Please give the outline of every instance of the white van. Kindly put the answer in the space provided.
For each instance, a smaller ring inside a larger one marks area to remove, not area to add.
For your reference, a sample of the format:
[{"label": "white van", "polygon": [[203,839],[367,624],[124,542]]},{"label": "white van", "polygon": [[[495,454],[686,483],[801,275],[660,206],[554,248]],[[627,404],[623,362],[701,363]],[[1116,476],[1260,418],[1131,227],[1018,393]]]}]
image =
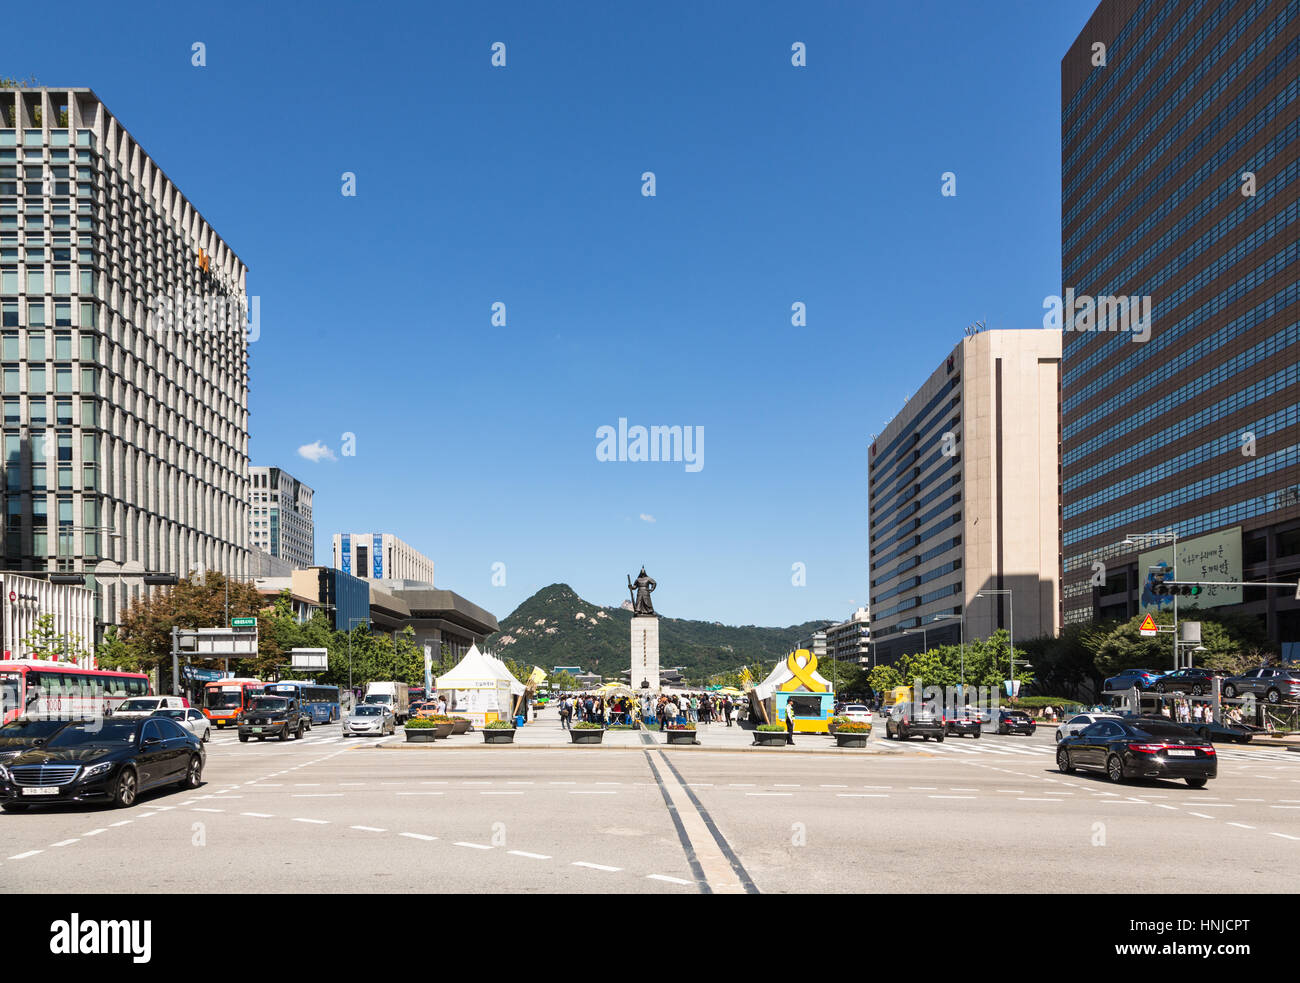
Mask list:
[{"label": "white van", "polygon": [[157,696],[132,697],[124,700],[112,709],[112,717],[120,718],[146,717],[152,715],[158,709],[184,709],[188,707],[188,702],[180,696],[168,695]]},{"label": "white van", "polygon": [[409,685],[403,682],[385,681],[378,681],[367,684],[362,703],[378,703],[388,706],[394,714],[398,724],[404,724],[409,716]]}]

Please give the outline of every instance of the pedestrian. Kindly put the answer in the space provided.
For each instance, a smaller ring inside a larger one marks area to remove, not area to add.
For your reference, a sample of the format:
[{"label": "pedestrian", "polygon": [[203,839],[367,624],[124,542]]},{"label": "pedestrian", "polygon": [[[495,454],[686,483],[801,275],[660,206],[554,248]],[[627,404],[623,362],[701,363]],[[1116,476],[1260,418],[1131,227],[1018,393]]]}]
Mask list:
[{"label": "pedestrian", "polygon": [[785,707],[785,720],[787,731],[787,745],[793,745],[794,741],[793,737],[795,716],[793,704],[788,698]]},{"label": "pedestrian", "polygon": [[571,725],[572,705],[570,700],[566,698],[560,704],[559,713],[562,729],[571,729]]},{"label": "pedestrian", "polygon": [[729,696],[725,698],[723,705],[723,713],[725,718],[726,726],[731,728],[732,724],[733,705]]}]

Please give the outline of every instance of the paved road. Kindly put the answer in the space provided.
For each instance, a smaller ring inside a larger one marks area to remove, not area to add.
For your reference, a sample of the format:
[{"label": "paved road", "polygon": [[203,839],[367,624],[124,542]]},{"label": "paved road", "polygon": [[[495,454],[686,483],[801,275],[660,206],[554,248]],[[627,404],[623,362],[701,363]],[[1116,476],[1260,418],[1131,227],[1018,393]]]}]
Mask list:
[{"label": "paved road", "polygon": [[[1219,779],[1200,791],[1172,781],[1113,786],[1102,777],[1058,774],[1050,735],[886,744],[892,753],[845,754],[664,748],[484,747],[473,733],[427,749],[388,739],[342,739],[335,727],[318,727],[303,742],[238,744],[232,732],[215,734],[201,790],[150,794],[128,811],[73,807],[0,815],[0,889],[12,892],[247,890],[255,875],[264,890],[335,892],[451,887],[461,890],[673,892],[890,891],[1288,891],[1300,873],[1300,754],[1268,748],[1223,747]],[[559,726],[543,718],[536,731]]]}]

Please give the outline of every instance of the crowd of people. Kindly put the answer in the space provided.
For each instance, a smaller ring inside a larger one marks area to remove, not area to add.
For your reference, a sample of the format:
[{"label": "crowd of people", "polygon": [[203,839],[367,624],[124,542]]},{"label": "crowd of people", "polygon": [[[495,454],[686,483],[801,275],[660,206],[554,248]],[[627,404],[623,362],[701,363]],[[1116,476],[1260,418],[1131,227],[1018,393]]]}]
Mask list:
[{"label": "crowd of people", "polygon": [[656,726],[661,727],[722,723],[729,727],[738,722],[747,705],[743,699],[724,694],[703,692],[653,695],[642,697],[622,695],[608,696],[598,693],[562,694],[557,703],[562,728],[571,728],[575,723],[589,722],[607,726]]}]

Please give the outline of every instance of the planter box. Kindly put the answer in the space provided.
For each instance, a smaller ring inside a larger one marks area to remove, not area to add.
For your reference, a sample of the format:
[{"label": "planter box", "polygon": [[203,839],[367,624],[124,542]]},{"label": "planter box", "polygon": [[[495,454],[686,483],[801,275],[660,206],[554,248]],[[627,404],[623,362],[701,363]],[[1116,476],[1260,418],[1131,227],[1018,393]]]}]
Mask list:
[{"label": "planter box", "polygon": [[666,730],[664,733],[667,739],[665,744],[672,745],[697,745],[701,743],[697,738],[697,732],[693,730]]},{"label": "planter box", "polygon": [[436,737],[437,729],[421,728],[422,729],[408,730],[405,731],[406,743],[433,743]]},{"label": "planter box", "polygon": [[574,729],[569,731],[573,744],[601,744],[605,732],[604,729]]},{"label": "planter box", "polygon": [[787,745],[787,734],[785,731],[777,732],[766,732],[754,731],[754,737],[753,744],[758,746],[769,747],[778,747]]},{"label": "planter box", "polygon": [[865,748],[868,740],[870,736],[870,732],[858,732],[856,733],[836,733],[835,736],[837,746],[843,748]]},{"label": "planter box", "polygon": [[469,730],[471,721],[467,718],[459,718],[454,721],[452,733],[457,735],[465,733]]},{"label": "planter box", "polygon": [[508,729],[496,728],[482,730],[485,744],[513,744],[516,729]]}]

